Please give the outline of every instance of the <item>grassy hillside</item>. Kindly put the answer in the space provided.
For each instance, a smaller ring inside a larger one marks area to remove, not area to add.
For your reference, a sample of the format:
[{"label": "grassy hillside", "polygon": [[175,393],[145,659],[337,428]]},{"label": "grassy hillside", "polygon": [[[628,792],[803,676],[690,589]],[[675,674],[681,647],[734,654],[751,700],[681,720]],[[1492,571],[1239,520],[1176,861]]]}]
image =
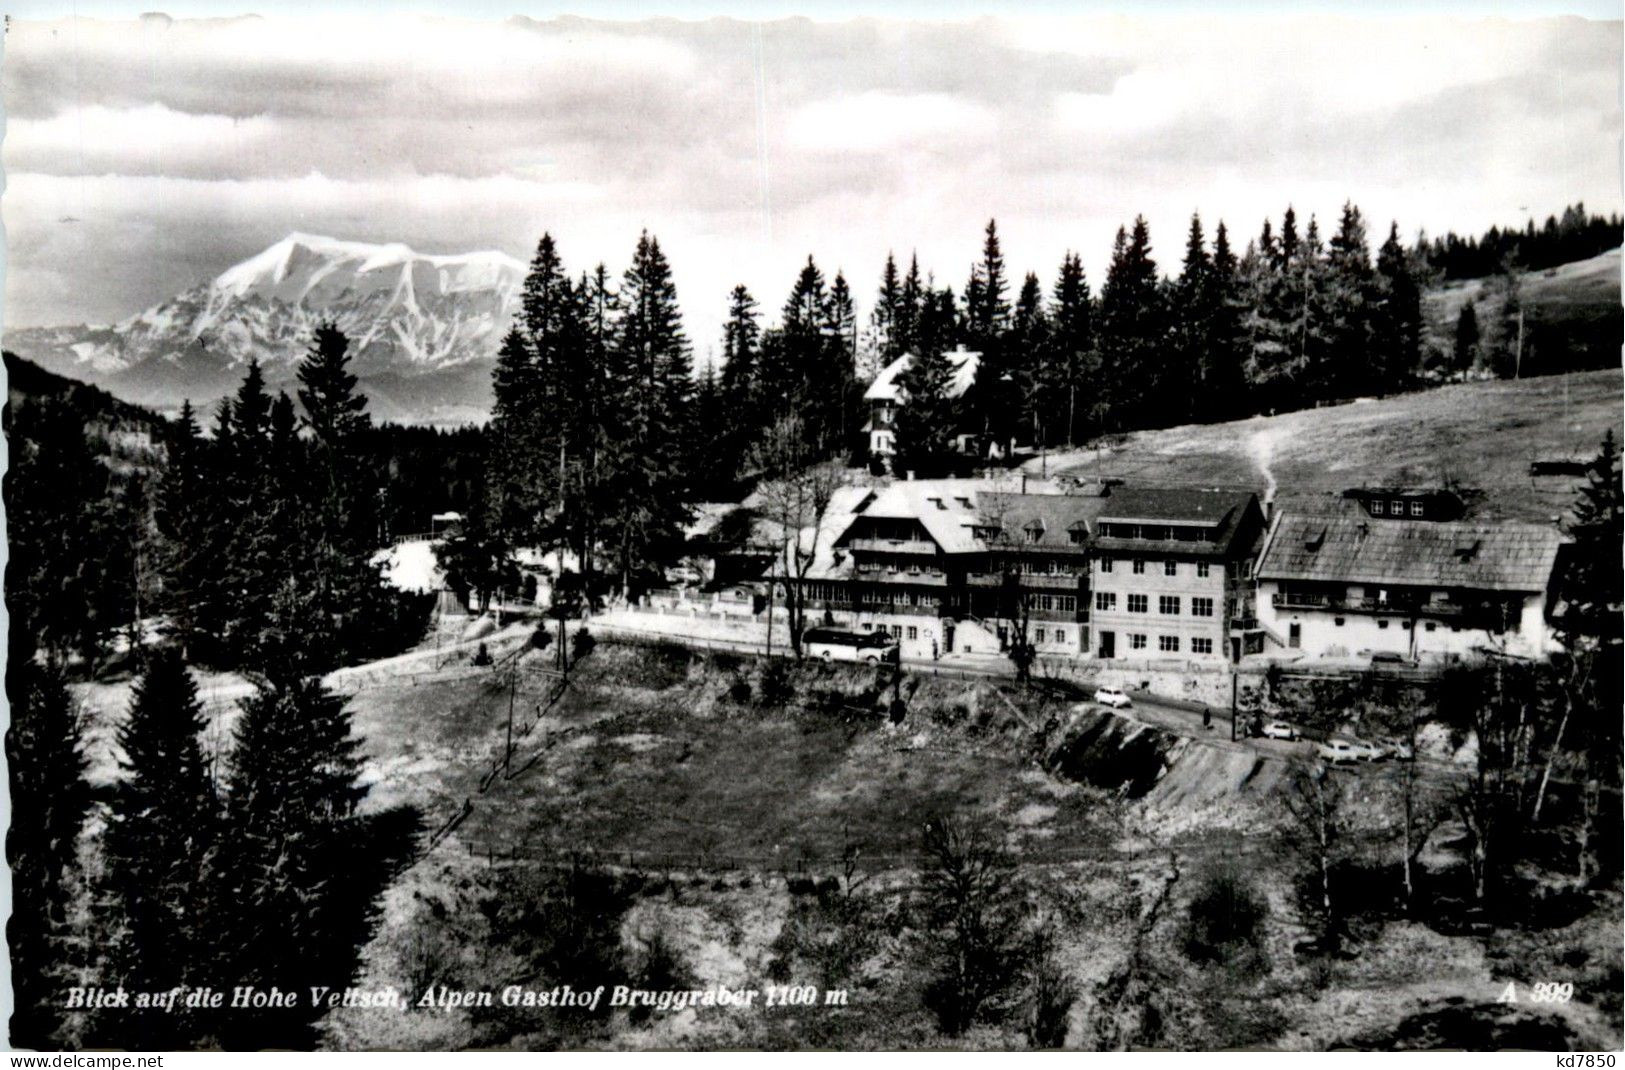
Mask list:
[{"label": "grassy hillside", "polygon": [[[1621,250],[1616,249],[1596,257],[1522,275],[1519,280],[1520,297],[1525,313],[1524,369],[1541,375],[1566,368],[1614,366],[1618,362],[1621,337]],[[1505,296],[1494,279],[1474,279],[1450,283],[1429,291],[1424,299],[1425,348],[1445,357],[1452,353],[1457,319],[1465,303],[1472,301],[1486,342],[1498,337]]]},{"label": "grassy hillside", "polygon": [[[1530,477],[1531,460],[1557,457],[1590,458],[1607,429],[1619,429],[1622,416],[1622,373],[1613,369],[1521,380],[1459,384],[1395,397],[1213,425],[1189,425],[1131,435],[1115,446],[1049,456],[1048,473],[1090,477],[1116,477],[1135,482],[1244,485],[1266,492],[1273,477],[1282,499],[1339,492],[1353,486],[1454,483],[1484,492],[1474,510],[1481,516],[1546,521],[1565,512],[1573,501],[1577,477]],[[1046,462],[1038,459],[1025,466],[1038,473]]]}]

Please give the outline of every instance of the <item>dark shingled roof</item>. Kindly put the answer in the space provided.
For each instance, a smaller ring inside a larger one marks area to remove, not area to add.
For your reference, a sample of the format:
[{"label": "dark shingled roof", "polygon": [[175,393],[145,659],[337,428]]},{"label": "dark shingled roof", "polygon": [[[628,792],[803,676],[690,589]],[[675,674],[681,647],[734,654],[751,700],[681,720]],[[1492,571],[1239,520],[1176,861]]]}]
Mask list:
[{"label": "dark shingled roof", "polygon": [[[1008,539],[1017,544],[1015,548],[1060,549],[1082,552],[1087,548],[1071,543],[1070,531],[1080,523],[1093,536],[1096,518],[1108,504],[1108,500],[1097,495],[1053,494],[1029,494],[986,492],[977,495],[978,516],[982,522],[999,520]],[[1038,543],[1027,543],[1026,531],[1037,520],[1043,530]]]},{"label": "dark shingled roof", "polygon": [[1258,572],[1260,579],[1342,582],[1529,592],[1546,591],[1564,537],[1556,529],[1533,524],[1461,521],[1383,520],[1348,514],[1283,512],[1267,541]]},{"label": "dark shingled roof", "polygon": [[[1098,517],[1099,523],[1179,523],[1209,525],[1217,528],[1213,543],[1197,543],[1179,540],[1157,541],[1099,536],[1093,541],[1098,550],[1138,555],[1226,558],[1247,549],[1236,541],[1244,535],[1243,521],[1251,511],[1257,510],[1255,493],[1246,490],[1193,488],[1118,488],[1106,499]],[[1258,528],[1247,526],[1245,536],[1250,542]]]}]

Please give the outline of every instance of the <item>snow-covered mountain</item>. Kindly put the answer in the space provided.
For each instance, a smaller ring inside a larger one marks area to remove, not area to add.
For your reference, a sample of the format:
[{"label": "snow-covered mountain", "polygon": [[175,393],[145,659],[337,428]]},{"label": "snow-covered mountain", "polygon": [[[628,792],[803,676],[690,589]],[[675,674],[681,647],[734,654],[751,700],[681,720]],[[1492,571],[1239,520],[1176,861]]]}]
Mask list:
[{"label": "snow-covered mountain", "polygon": [[289,383],[318,323],[330,317],[351,339],[352,365],[379,418],[441,423],[483,418],[489,409],[489,369],[517,310],[525,272],[523,263],[498,251],[439,256],[418,254],[403,244],[370,244],[295,233],[207,282],[114,325],[8,330],[3,345],[53,371],[97,384],[126,399],[163,408],[177,407],[183,398],[206,404],[232,391],[250,359],[259,359],[273,388]]}]

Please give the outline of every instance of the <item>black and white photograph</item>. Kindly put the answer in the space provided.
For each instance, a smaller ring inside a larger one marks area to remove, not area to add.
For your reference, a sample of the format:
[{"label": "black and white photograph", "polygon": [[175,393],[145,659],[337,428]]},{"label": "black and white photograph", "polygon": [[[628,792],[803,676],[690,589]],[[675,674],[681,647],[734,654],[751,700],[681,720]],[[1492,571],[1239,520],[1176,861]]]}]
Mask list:
[{"label": "black and white photograph", "polygon": [[1621,465],[1625,17],[1616,0],[974,5],[511,7],[199,2],[162,12],[112,0],[16,0],[0,43],[4,373],[6,1045],[12,1052],[145,1053],[96,1065],[142,1068],[192,1052],[1043,1052],[1527,1052],[1597,1070],[1625,1047]]}]

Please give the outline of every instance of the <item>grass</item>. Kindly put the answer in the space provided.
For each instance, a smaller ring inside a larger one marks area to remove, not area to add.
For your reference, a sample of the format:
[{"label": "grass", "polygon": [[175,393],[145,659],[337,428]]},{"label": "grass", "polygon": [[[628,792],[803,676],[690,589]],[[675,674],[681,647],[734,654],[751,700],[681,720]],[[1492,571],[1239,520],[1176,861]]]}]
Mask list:
[{"label": "grass", "polygon": [[[1483,492],[1474,513],[1487,517],[1547,521],[1566,512],[1574,500],[1576,477],[1531,477],[1527,471],[1533,459],[1593,457],[1606,429],[1619,427],[1622,417],[1622,373],[1613,369],[1520,380],[1458,384],[1394,397],[1212,425],[1190,425],[1133,434],[1117,446],[1050,455],[1049,474],[1121,478],[1130,482],[1246,486],[1264,493],[1274,477],[1280,501],[1336,493],[1358,486],[1457,484]],[[1039,471],[1042,461],[1027,464],[1028,471]]]},{"label": "grass", "polygon": [[[756,663],[694,658],[678,666],[651,664],[669,653],[606,645],[590,658],[566,698],[516,749],[515,766],[541,754],[530,770],[480,791],[480,782],[500,756],[506,732],[508,691],[488,681],[389,684],[364,690],[352,700],[358,732],[367,738],[378,803],[411,800],[428,807],[431,826],[472,799],[474,809],[457,834],[465,844],[534,856],[574,850],[660,860],[675,868],[737,863],[789,869],[807,861],[824,869],[849,845],[859,845],[874,865],[911,864],[925,820],[969,807],[1009,827],[1012,844],[1049,857],[1086,852],[1109,843],[1108,823],[1091,809],[1092,792],[1045,778],[993,721],[987,729],[945,733],[919,715],[897,730],[881,728],[887,694],[876,692],[874,669],[807,667],[798,699],[784,710],[763,709],[730,693],[760,671]],[[967,692],[962,681],[924,682],[913,697],[915,708],[955,705],[994,714],[1004,707],[982,684]],[[521,682],[515,705],[521,726],[545,687],[539,677]]]}]

